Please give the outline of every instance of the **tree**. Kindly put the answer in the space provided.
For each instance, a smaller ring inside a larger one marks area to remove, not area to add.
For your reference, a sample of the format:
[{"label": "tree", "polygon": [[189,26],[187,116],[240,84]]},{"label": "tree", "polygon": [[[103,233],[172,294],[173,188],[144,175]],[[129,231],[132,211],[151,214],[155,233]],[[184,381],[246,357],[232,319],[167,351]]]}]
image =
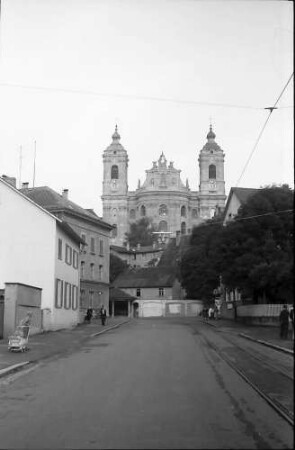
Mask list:
[{"label": "tree", "polygon": [[225,284],[229,287],[239,287],[246,295],[250,295],[256,301],[263,296],[270,302],[279,302],[291,300],[293,296],[293,210],[294,193],[286,184],[281,187],[273,186],[262,189],[250,198],[240,209],[234,221],[225,227],[217,251],[219,258],[224,261],[220,268]]},{"label": "tree", "polygon": [[181,262],[181,268],[182,284],[190,298],[211,298],[213,289],[217,287],[220,274],[226,287],[232,289],[239,288],[245,297],[251,297],[255,302],[262,298],[270,302],[293,301],[293,211],[294,193],[287,185],[266,187],[260,190],[247,201],[240,209],[234,221],[223,227],[218,218],[195,228],[192,235],[189,249],[184,255]]},{"label": "tree", "polygon": [[221,223],[213,219],[195,228],[194,227],[190,242],[190,247],[183,255],[181,259],[180,265],[181,285],[185,288],[188,298],[194,299],[211,300],[213,291],[218,284],[219,275],[218,264],[219,261],[216,258],[216,246],[222,230]]},{"label": "tree", "polygon": [[136,247],[138,243],[143,246],[153,245],[152,244],[157,241],[157,236],[152,233],[157,230],[154,224],[153,224],[151,219],[147,217],[143,217],[130,225],[130,231],[125,234],[126,242],[128,242],[131,247]]},{"label": "tree", "polygon": [[110,283],[112,283],[119,274],[129,267],[126,261],[123,260],[115,255],[114,256],[111,252],[110,257]]}]

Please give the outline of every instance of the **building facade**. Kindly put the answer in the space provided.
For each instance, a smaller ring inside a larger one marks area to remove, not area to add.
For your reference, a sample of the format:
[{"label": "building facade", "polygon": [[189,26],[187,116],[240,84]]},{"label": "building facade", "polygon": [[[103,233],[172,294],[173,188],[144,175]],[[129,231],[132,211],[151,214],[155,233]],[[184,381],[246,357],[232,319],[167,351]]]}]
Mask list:
[{"label": "building facade", "polygon": [[[79,277],[78,256],[80,249],[81,238],[72,228],[42,207],[24,195],[13,185],[0,177],[0,228],[1,238],[0,265],[0,288],[4,293],[4,336],[10,334],[29,310],[32,314],[31,334],[43,330],[53,330],[75,326],[79,321]],[[38,292],[38,301],[34,301],[34,295]],[[72,259],[66,258],[70,251]]]},{"label": "building facade", "polygon": [[85,243],[79,255],[80,291],[80,300],[81,320],[85,314],[88,307],[97,310],[103,305],[108,309],[109,301],[109,274],[110,252],[110,234],[112,226],[100,219],[92,209],[85,209],[68,199],[69,193],[66,189],[60,194],[48,187],[42,187],[30,188],[26,186],[21,191],[27,196],[56,216],[70,225]]},{"label": "building facade", "polygon": [[116,127],[115,131],[112,137],[112,142],[103,153],[103,193],[102,197],[103,209],[103,219],[114,226],[111,243],[117,245],[123,245],[125,241],[125,233],[129,231],[130,224],[144,217],[150,217],[160,232],[168,232],[172,238],[179,234],[190,234],[193,227],[212,217],[217,209],[223,209],[225,204],[224,157],[224,152],[216,142],[214,133],[211,126],[207,137],[207,141],[199,153],[199,191],[190,191],[188,180],[185,185],[180,178],[181,170],[174,167],[173,162],[168,163],[164,153],[160,155],[158,161],[154,161],[151,169],[146,170],[146,178],[143,184],[138,186],[135,191],[128,191],[128,156],[127,152],[120,142],[120,136]]}]

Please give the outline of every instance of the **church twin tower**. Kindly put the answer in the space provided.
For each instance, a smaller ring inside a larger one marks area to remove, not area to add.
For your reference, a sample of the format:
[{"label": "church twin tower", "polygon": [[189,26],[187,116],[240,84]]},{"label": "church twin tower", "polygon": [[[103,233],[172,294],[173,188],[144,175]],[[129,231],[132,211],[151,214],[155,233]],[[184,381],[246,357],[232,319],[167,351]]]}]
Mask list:
[{"label": "church twin tower", "polygon": [[212,217],[217,209],[223,209],[225,205],[224,158],[224,152],[215,141],[215,134],[210,127],[206,143],[199,153],[199,168],[200,176],[199,191],[191,191],[187,181],[185,186],[180,177],[180,170],[174,168],[172,161],[168,164],[163,152],[158,160],[153,162],[152,168],[146,171],[146,178],[143,184],[138,186],[135,191],[128,191],[128,154],[120,142],[120,136],[116,127],[115,131],[112,137],[112,142],[103,153],[103,193],[102,197],[103,209],[103,219],[114,226],[111,243],[117,245],[123,245],[125,238],[125,233],[129,231],[130,224],[144,217],[150,218],[159,231],[171,232],[171,236],[178,234],[189,234],[193,227]]}]

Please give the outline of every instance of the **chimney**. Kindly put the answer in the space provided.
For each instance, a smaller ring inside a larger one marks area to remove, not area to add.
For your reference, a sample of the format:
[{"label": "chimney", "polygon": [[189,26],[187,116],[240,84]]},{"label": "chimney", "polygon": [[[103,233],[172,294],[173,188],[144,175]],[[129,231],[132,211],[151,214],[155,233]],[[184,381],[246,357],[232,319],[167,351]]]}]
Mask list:
[{"label": "chimney", "polygon": [[29,182],[23,182],[22,185],[22,189],[28,189],[29,187]]},{"label": "chimney", "polygon": [[63,198],[68,200],[68,194],[69,190],[67,189],[63,189],[62,194],[62,196]]},{"label": "chimney", "polygon": [[6,183],[7,183],[11,185],[15,188],[16,188],[16,178],[14,177],[10,177],[4,174],[3,173],[2,178]]}]

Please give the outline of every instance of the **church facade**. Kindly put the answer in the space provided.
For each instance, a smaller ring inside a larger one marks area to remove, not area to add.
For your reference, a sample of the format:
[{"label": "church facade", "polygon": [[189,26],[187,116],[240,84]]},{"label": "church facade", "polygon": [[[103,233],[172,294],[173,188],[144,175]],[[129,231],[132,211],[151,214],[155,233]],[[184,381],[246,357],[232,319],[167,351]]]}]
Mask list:
[{"label": "church facade", "polygon": [[115,132],[112,136],[112,142],[103,153],[103,193],[102,197],[103,211],[103,220],[113,225],[112,244],[123,246],[125,239],[125,233],[129,231],[130,224],[144,217],[149,217],[160,232],[165,232],[172,237],[191,233],[193,227],[198,225],[213,216],[217,208],[220,210],[224,209],[226,200],[224,174],[224,152],[215,141],[216,136],[211,127],[207,135],[207,141],[199,153],[198,161],[199,165],[199,191],[191,191],[187,180],[185,185],[180,178],[181,170],[174,167],[173,162],[168,162],[163,152],[157,161],[154,161],[152,167],[146,171],[146,178],[143,184],[138,186],[135,191],[128,191],[128,155],[120,140],[121,139],[116,126]]}]

